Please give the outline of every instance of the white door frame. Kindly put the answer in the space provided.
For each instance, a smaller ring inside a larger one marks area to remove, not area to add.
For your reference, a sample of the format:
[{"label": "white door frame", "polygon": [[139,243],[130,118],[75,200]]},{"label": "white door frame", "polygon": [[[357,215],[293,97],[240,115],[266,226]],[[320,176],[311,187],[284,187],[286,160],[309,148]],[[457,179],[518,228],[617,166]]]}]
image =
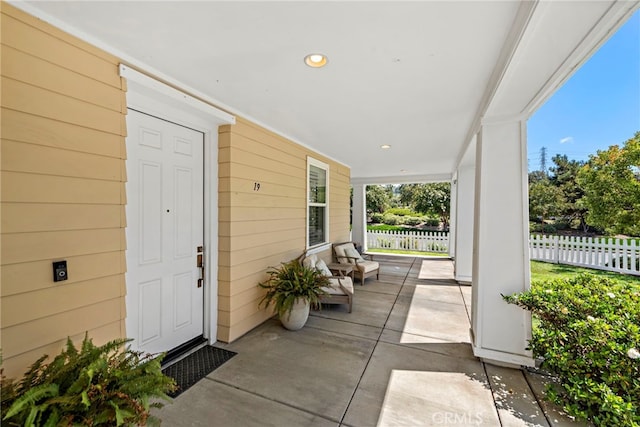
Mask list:
[{"label": "white door frame", "polygon": [[218,284],[217,280],[218,270],[218,176],[217,172],[218,158],[218,126],[226,124],[235,124],[235,117],[133,69],[121,63],[120,68],[120,76],[126,79],[126,95],[127,107],[197,130],[204,134],[204,215],[205,275],[203,316],[204,316],[203,334],[210,344],[215,343],[217,334]]}]

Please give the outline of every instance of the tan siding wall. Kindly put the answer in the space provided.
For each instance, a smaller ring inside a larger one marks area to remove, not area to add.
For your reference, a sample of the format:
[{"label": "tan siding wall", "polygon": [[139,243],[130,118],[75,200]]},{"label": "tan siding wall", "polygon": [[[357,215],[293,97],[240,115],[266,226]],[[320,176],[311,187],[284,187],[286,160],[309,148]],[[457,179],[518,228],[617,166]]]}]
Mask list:
[{"label": "tan siding wall", "polygon": [[[125,220],[126,84],[119,76],[117,59],[1,1],[1,102],[0,215],[1,237],[0,270],[0,343],[6,375],[17,376],[42,353],[56,354],[68,336],[79,341],[87,330],[97,343],[125,335]],[[349,237],[349,169],[241,118],[236,125],[221,128],[219,160],[219,340],[232,341],[267,319],[271,314],[257,307],[262,294],[256,283],[265,279],[266,268],[298,256],[304,249],[306,226],[306,159],[309,155],[330,165],[330,241],[343,241]],[[56,284],[52,280],[52,260],[67,259],[70,280]],[[254,191],[254,182],[260,182],[260,191]],[[330,252],[321,255],[329,260]]]},{"label": "tan siding wall", "polygon": [[[1,246],[0,297],[2,334],[0,338],[5,374],[18,377],[29,364],[44,353],[56,354],[68,336],[80,340],[87,330],[97,344],[124,335],[125,258],[124,215],[125,148],[124,144],[126,104],[124,88],[118,73],[117,59],[2,2],[1,6],[1,132]],[[52,261],[61,259],[68,261],[69,280],[55,284],[52,280]]]},{"label": "tan siding wall", "polygon": [[[226,342],[235,340],[271,316],[270,312],[257,308],[263,292],[256,284],[265,279],[267,268],[296,257],[304,251],[306,235],[306,167],[308,155],[329,164],[330,170],[329,208],[330,228],[330,241],[343,241],[349,239],[349,215],[350,173],[349,169],[245,120],[238,118],[237,125],[220,127],[219,144],[219,284],[218,338]],[[260,183],[260,191],[254,191],[254,183]],[[321,255],[328,260],[330,251]]]}]

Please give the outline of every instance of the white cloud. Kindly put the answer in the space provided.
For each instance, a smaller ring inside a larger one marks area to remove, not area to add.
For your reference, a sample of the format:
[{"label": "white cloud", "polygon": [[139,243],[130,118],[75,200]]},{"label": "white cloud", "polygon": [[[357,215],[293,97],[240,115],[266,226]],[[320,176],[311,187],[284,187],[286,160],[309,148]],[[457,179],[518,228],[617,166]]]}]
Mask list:
[{"label": "white cloud", "polygon": [[562,144],[569,143],[573,142],[573,137],[571,136],[570,136],[562,138],[559,142]]}]

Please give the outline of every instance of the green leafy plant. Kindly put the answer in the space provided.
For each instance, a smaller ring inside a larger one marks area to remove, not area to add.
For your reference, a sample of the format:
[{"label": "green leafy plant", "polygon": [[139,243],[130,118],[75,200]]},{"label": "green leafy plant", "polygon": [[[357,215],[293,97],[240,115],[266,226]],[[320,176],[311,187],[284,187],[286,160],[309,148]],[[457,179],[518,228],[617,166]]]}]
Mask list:
[{"label": "green leafy plant", "polygon": [[430,227],[438,227],[440,224],[440,220],[436,218],[427,218],[425,222],[426,225]]},{"label": "green leafy plant", "polygon": [[385,211],[384,214],[402,216],[408,216],[415,215],[415,212],[408,208],[390,208]]},{"label": "green leafy plant", "polygon": [[79,350],[69,338],[65,349],[49,363],[44,363],[48,356],[44,355],[34,363],[19,382],[3,377],[1,382],[2,394],[1,402],[3,426],[43,426],[156,425],[161,424],[158,419],[150,415],[151,408],[164,406],[157,399],[171,400],[166,393],[175,390],[175,381],[162,373],[160,363],[165,354],[154,356],[133,351],[127,345],[128,339],[113,340],[101,346],[95,346],[86,335]]},{"label": "green leafy plant", "polygon": [[300,299],[308,301],[311,305],[317,305],[321,296],[327,295],[323,288],[329,285],[329,278],[317,269],[304,267],[298,260],[293,260],[286,263],[282,263],[279,268],[272,267],[266,272],[269,276],[268,280],[259,284],[259,286],[268,290],[259,304],[267,306],[273,304],[274,311],[281,317],[290,313],[296,300]]},{"label": "green leafy plant", "polygon": [[410,217],[405,217],[405,222],[404,220],[405,225],[412,226],[416,226],[422,223],[422,221],[420,218],[413,216],[408,216]]},{"label": "green leafy plant", "polygon": [[383,223],[387,225],[397,225],[402,223],[401,218],[401,217],[391,214],[385,214],[383,218]]},{"label": "green leafy plant", "polygon": [[384,217],[385,216],[381,213],[375,212],[373,213],[372,213],[370,217],[372,223],[380,223],[383,221]]},{"label": "green leafy plant", "polygon": [[558,386],[548,386],[547,397],[564,408],[570,415],[591,421],[597,426],[640,426],[640,303],[640,292],[637,287],[587,273],[570,278],[533,282],[530,291],[503,297],[506,301],[531,311],[537,324],[533,331],[530,348],[535,356],[542,359],[542,367],[557,377],[559,381]]}]

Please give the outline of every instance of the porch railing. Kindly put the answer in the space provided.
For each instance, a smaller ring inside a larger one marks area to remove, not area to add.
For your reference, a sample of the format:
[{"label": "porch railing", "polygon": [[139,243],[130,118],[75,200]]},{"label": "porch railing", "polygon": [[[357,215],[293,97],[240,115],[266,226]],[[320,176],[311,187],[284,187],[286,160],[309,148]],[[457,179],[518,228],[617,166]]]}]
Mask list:
[{"label": "porch railing", "polygon": [[386,231],[378,230],[376,231],[367,231],[367,247],[373,249],[388,249],[412,251],[430,252],[447,253],[449,246],[449,232],[416,232],[394,231]]}]

